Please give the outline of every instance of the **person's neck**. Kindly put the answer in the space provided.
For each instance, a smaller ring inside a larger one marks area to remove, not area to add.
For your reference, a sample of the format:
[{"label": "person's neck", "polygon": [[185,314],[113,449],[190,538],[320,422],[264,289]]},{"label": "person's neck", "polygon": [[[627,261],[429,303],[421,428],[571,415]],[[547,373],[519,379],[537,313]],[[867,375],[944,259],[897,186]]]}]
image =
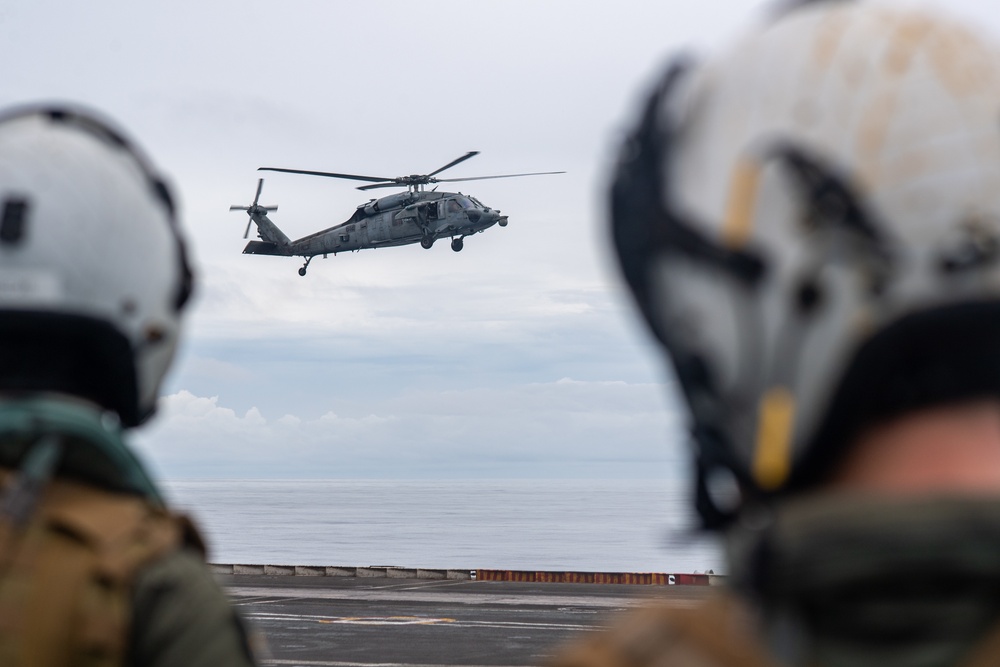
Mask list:
[{"label": "person's neck", "polygon": [[906,495],[943,492],[969,494],[1000,494],[1000,400],[981,400],[914,412],[871,428],[853,443],[844,460],[829,482],[829,490],[870,492],[885,495]]}]

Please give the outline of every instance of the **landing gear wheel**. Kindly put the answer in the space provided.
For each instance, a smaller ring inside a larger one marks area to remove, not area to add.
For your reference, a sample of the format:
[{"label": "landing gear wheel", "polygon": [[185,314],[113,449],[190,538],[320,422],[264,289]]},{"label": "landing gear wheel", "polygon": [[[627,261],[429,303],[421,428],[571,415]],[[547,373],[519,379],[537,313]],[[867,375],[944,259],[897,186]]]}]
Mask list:
[{"label": "landing gear wheel", "polygon": [[305,276],[307,271],[306,268],[307,267],[300,267],[302,268],[298,269],[298,274],[301,276]]},{"label": "landing gear wheel", "polygon": [[430,249],[434,243],[434,239],[431,237],[423,237],[420,242],[421,247],[425,249]]},{"label": "landing gear wheel", "polygon": [[464,248],[464,243],[462,238],[452,239],[451,245],[451,249],[455,252],[459,252]]}]

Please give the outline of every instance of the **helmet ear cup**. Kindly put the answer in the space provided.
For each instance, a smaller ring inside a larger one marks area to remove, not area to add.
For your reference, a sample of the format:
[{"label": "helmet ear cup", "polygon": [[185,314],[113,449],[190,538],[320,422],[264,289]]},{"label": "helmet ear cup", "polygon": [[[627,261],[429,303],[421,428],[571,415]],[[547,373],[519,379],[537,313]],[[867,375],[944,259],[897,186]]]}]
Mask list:
[{"label": "helmet ear cup", "polygon": [[142,152],[109,122],[91,111],[67,106],[22,106],[0,114],[0,389],[7,391],[53,391],[83,397],[117,413],[125,426],[136,426],[154,412],[162,379],[170,365],[176,346],[181,314],[193,293],[194,277],[177,218],[176,203],[165,180],[155,171]]}]

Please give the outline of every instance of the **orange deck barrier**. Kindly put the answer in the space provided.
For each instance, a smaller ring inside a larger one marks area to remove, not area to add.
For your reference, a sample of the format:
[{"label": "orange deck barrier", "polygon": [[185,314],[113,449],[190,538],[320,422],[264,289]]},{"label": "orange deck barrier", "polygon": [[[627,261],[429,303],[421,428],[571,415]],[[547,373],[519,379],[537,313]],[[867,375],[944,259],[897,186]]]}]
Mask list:
[{"label": "orange deck barrier", "polygon": [[476,569],[476,580],[481,581],[567,583],[624,584],[639,585],[710,585],[710,576],[706,574],[629,573],[531,571]]}]

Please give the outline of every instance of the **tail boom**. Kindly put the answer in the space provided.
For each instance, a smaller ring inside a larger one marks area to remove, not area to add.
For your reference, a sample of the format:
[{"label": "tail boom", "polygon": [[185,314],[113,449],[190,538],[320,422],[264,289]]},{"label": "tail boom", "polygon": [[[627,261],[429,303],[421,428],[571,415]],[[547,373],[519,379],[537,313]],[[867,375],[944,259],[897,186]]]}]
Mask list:
[{"label": "tail boom", "polygon": [[[291,243],[290,239],[262,212],[254,211],[251,215],[252,220],[256,224],[260,238],[266,243],[282,247],[288,247]],[[267,253],[270,254],[280,254],[278,253]],[[248,246],[252,244],[255,242],[251,242]]]}]

